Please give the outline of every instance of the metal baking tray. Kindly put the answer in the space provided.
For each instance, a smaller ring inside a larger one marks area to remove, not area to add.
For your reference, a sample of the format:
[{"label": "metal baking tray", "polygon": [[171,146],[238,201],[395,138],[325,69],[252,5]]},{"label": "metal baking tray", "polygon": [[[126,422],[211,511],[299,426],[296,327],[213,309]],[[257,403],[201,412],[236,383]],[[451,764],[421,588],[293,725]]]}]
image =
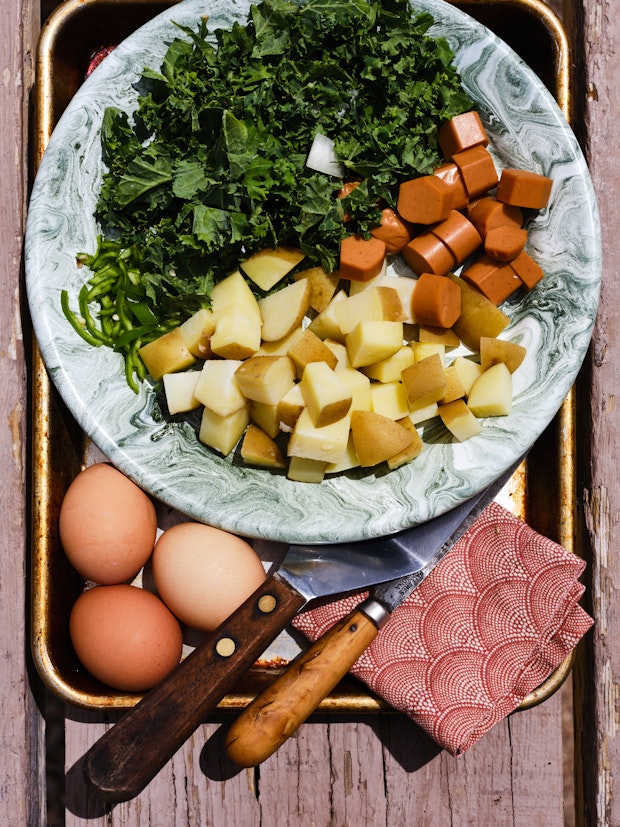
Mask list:
[{"label": "metal baking tray", "polygon": [[[99,457],[95,446],[85,437],[50,382],[35,341],[33,345],[32,397],[32,458],[31,648],[35,665],[46,686],[64,701],[84,709],[102,711],[132,707],[142,696],[114,691],[97,682],[81,667],[69,642],[68,624],[71,607],[85,585],[67,561],[59,543],[58,516],[64,492],[80,470]],[[41,31],[36,61],[32,164],[35,172],[56,122],[82,82],[94,53],[104,47],[115,45],[141,25],[174,3],[169,0],[65,0],[50,14]],[[501,502],[535,529],[574,551],[576,542],[575,510],[575,393],[573,389],[555,418],[506,488]],[[557,16],[540,0],[456,0],[456,4],[498,34],[528,63],[551,91],[570,123],[571,116],[571,63],[566,35]],[[219,711],[242,708],[283,669],[297,643],[280,638],[220,703]],[[347,678],[320,704],[319,712],[353,713],[391,711],[389,706],[354,678]],[[560,687],[572,668],[571,655],[545,682],[525,699],[519,709],[525,709],[546,699]]]}]

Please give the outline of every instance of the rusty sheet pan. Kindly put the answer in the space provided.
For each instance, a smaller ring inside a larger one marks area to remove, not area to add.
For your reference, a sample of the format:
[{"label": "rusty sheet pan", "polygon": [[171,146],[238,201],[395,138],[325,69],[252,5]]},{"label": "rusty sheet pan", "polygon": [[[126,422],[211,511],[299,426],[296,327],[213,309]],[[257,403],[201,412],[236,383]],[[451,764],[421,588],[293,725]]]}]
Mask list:
[{"label": "rusty sheet pan", "polygon": [[[67,561],[60,545],[58,530],[59,509],[66,489],[82,468],[103,457],[81,431],[50,382],[35,341],[31,379],[32,417],[31,422],[32,458],[31,648],[35,665],[46,686],[61,699],[82,709],[102,711],[132,707],[141,695],[113,691],[96,681],[81,667],[70,644],[68,626],[72,604],[86,586]],[[43,27],[37,52],[32,165],[35,172],[56,122],[82,82],[93,54],[103,47],[115,45],[148,20],[174,3],[169,0],[66,0],[52,12]],[[541,533],[576,552],[575,495],[575,393],[574,389],[502,494],[501,503]],[[571,63],[567,40],[561,23],[548,6],[538,0],[457,0],[456,4],[503,38],[536,71],[571,122]],[[219,705],[219,711],[241,709],[269,684],[299,650],[299,643],[285,632]],[[321,704],[318,711],[349,714],[393,710],[354,678],[346,678]],[[544,683],[524,700],[520,709],[528,708],[548,698],[559,688],[572,669],[572,654]],[[161,505],[158,513],[161,528],[175,517]]]}]

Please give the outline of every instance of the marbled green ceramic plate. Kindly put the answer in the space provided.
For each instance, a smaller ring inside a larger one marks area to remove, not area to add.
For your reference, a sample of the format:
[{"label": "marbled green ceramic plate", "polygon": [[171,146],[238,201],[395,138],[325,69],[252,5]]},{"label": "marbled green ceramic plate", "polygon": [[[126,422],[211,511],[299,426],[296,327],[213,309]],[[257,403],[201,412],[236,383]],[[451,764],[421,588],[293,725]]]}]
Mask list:
[{"label": "marbled green ceramic plate", "polygon": [[173,20],[191,27],[206,12],[214,29],[247,18],[247,0],[184,0],[130,36],[97,68],[72,101],[53,134],[39,170],[32,195],[26,238],[27,290],[37,339],[50,375],[82,428],[118,468],[156,497],[196,519],[248,536],[293,542],[345,541],[377,536],[403,529],[447,510],[492,481],[535,441],[556,413],[573,383],[589,343],[598,301],[601,253],[597,209],[589,175],[577,142],[558,107],[541,82],[510,48],[470,17],[439,0],[416,0],[414,6],[435,16],[435,32],[450,39],[466,88],[478,106],[490,136],[497,167],[523,167],[554,178],[551,201],[531,225],[528,248],[547,274],[532,293],[509,303],[510,337],[527,346],[526,361],[516,373],[512,414],[486,421],[482,434],[464,443],[449,442],[440,428],[425,430],[426,451],[412,463],[394,472],[370,471],[341,475],[317,485],[296,483],[266,471],[244,467],[203,447],[191,425],[167,422],[161,417],[153,390],[147,383],[137,396],[125,384],[120,356],[104,348],[91,348],[71,329],[61,310],[60,291],[67,288],[73,301],[86,275],[75,266],[75,252],[95,249],[97,230],[93,216],[102,169],[99,132],[103,111],[109,104],[132,110],[136,97],[134,85],[146,65],[158,68],[168,41],[179,33]]}]

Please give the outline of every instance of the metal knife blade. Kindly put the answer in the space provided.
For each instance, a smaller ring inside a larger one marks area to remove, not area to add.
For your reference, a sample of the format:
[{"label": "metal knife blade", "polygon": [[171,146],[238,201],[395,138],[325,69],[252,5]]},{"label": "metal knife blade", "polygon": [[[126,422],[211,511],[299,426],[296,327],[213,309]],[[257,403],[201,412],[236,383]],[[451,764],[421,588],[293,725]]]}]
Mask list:
[{"label": "metal knife blade", "polygon": [[[453,540],[467,516],[476,513],[495,495],[495,485],[493,491],[483,492],[450,512],[395,536],[379,540],[331,546],[290,546],[281,566],[216,630],[212,633],[156,687],[129,711],[90,748],[83,760],[86,781],[99,797],[112,801],[124,801],[136,797],[229,691],[241,675],[252,666],[269,645],[307,602],[315,597],[353,590],[383,582],[395,576],[421,572]],[[502,485],[512,472],[501,478]]]},{"label": "metal knife blade", "polygon": [[[476,520],[489,503],[498,493],[513,473],[514,467],[487,489],[461,508],[459,515],[461,519],[448,539],[439,548],[430,546],[418,552],[420,561],[426,560],[418,569],[375,586],[372,595],[361,603],[290,665],[281,676],[250,703],[229,729],[225,743],[228,756],[240,766],[248,767],[257,765],[274,753],[299,727],[346,674],[365,649],[369,646],[395,609],[404,601],[435,567],[454,544]],[[400,542],[407,543],[411,538],[406,533]]]}]

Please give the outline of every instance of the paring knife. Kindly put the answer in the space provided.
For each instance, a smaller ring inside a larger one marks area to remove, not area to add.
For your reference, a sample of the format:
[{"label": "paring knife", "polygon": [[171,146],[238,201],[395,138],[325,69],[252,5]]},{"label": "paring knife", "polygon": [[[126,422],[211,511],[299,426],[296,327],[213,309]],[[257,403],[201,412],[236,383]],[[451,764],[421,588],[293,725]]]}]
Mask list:
[{"label": "paring knife", "polygon": [[129,800],[139,794],[217,705],[244,672],[249,669],[300,609],[312,599],[376,585],[390,579],[427,572],[462,534],[500,490],[515,470],[517,463],[491,486],[448,512],[393,536],[355,543],[317,546],[290,546],[277,572],[269,576],[250,598],[212,633],[156,687],[130,710],[91,747],[84,757],[84,771],[87,783],[100,798],[117,802]]}]

